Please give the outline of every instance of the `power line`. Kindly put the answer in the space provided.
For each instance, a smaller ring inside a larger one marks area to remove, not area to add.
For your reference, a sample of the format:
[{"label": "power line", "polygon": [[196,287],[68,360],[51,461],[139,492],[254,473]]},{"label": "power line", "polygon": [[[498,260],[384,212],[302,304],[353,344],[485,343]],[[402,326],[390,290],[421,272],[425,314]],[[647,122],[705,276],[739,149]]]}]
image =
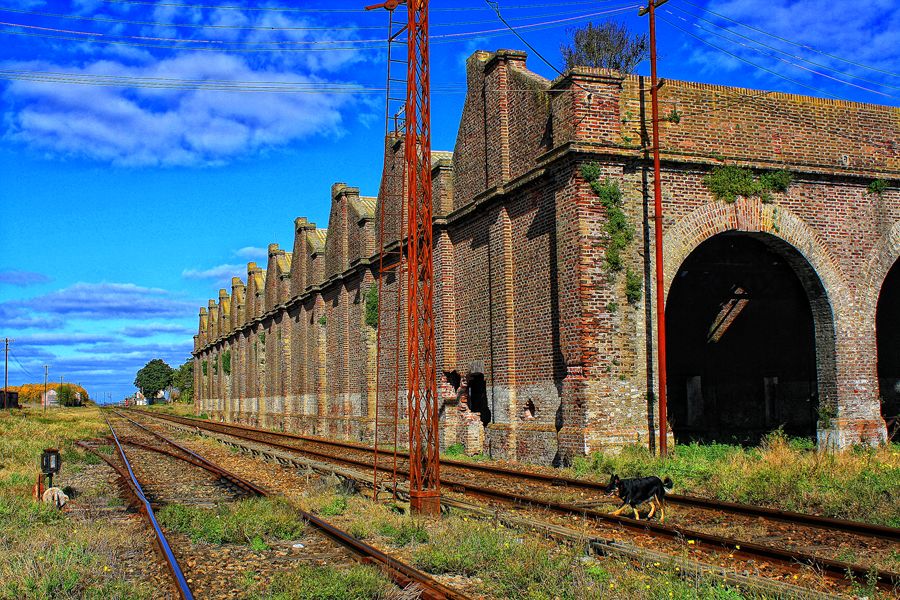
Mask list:
[{"label": "power line", "polygon": [[31,379],[35,378],[34,377],[21,363],[16,356],[11,353],[10,354],[15,362],[24,373]]},{"label": "power line", "polygon": [[[768,57],[831,80],[872,93],[895,99],[894,95],[862,86],[804,66],[764,51],[706,28],[696,23],[689,24],[710,34]],[[719,26],[704,19],[699,19],[708,22],[731,35],[737,36],[751,42],[798,60],[851,77],[855,76],[843,73],[825,65],[818,64],[799,57],[795,57],[780,50]],[[685,18],[666,10],[666,12],[676,18],[688,23]],[[874,82],[877,86],[880,83]]]},{"label": "power line", "polygon": [[757,32],[772,38],[810,51],[848,64],[872,71],[900,78],[900,74],[874,67],[819,50],[811,46],[785,38],[756,27],[744,23],[708,9],[704,7],[694,3],[689,0],[681,0],[684,2],[698,9],[740,26]]},{"label": "power line", "polygon": [[[366,13],[364,8],[305,8],[283,7],[253,7],[229,5],[204,5],[162,2],[150,2],[142,0],[100,0],[106,3],[111,4],[141,5],[161,7],[187,8],[209,10],[233,10],[267,12],[331,13]],[[564,2],[520,5],[507,7],[512,10],[566,6],[596,5],[596,2],[588,1]],[[463,6],[459,7],[431,8],[429,12],[454,12],[486,10],[485,7],[473,6]]]},{"label": "power line", "polygon": [[[368,30],[384,30],[384,25],[324,26],[284,27],[274,26],[205,24],[193,23],[171,23],[155,21],[146,21],[57,13],[10,8],[0,6],[0,12],[39,16],[57,19],[75,20],[107,23],[180,28],[224,30],[282,32],[307,31],[345,31]],[[432,23],[429,27],[449,27],[493,23],[494,19],[488,20],[465,21],[441,23]],[[568,11],[515,17],[509,20],[527,20],[576,14],[582,11]],[[613,2],[617,0],[601,0],[593,3],[578,3],[581,4],[596,4]]]},{"label": "power line", "polygon": [[710,42],[690,32],[662,16],[658,18],[676,29],[697,40],[704,44],[716,49],[756,68],[769,73],[794,84],[804,88],[809,89],[817,93],[834,98],[840,98],[834,94],[808,85],[786,76],[773,70],[755,63]]},{"label": "power line", "polygon": [[[174,38],[149,38],[145,36],[112,36],[102,33],[73,30],[64,30],[23,24],[0,22],[1,25],[80,35],[86,37],[76,37],[8,30],[0,30],[0,34],[94,43],[163,49],[241,53],[279,52],[283,53],[310,52],[358,51],[363,50],[384,50],[384,39],[352,40],[344,40],[345,43],[361,43],[356,47],[296,48],[265,48],[193,47],[128,42],[104,38],[123,37],[133,39],[148,39],[173,40],[179,43],[197,43],[201,40]],[[505,28],[435,35],[431,38],[437,40],[434,44],[454,42],[459,39],[466,39],[482,37],[490,37],[506,34],[508,29],[518,37],[523,38],[507,23]],[[573,17],[523,25],[517,28],[538,30],[556,27],[564,23],[571,23],[584,20],[596,16],[616,13],[635,8],[637,5],[584,14]],[[325,45],[339,41],[305,41],[295,43],[305,43],[311,45]],[[217,40],[205,40],[210,43],[230,43]],[[277,44],[283,42],[261,42],[259,43]]]}]

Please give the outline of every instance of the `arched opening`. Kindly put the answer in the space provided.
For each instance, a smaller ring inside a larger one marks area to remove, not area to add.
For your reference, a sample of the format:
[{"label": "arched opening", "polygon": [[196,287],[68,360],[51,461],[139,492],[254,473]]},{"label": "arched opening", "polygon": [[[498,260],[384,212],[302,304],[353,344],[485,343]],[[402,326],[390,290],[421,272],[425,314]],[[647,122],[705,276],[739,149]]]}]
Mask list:
[{"label": "arched opening", "polygon": [[889,433],[895,436],[900,422],[900,343],[897,338],[900,333],[900,260],[897,260],[889,271],[882,285],[878,301],[876,315],[877,364],[882,414],[888,426]]},{"label": "arched opening", "polygon": [[[827,366],[833,363],[833,323],[825,292],[812,267],[794,247],[770,234],[727,232],[712,237],[700,244],[684,261],[672,282],[666,305],[667,363],[669,418],[677,442],[699,441],[756,444],[764,434],[780,427],[789,435],[816,438],[818,398],[823,378],[828,389]],[[830,356],[820,357],[817,370],[817,346]]]}]

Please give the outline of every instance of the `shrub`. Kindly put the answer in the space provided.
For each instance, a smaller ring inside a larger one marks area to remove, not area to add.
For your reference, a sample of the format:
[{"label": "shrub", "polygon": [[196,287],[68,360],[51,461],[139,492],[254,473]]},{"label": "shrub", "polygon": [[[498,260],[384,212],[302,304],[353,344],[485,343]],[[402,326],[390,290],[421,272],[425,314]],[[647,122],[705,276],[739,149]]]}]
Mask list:
[{"label": "shrub", "polygon": [[887,182],[881,178],[871,181],[867,187],[867,191],[871,194],[881,196],[886,190],[888,186]]},{"label": "shrub", "polygon": [[772,202],[772,191],[785,192],[792,182],[792,174],[786,170],[782,170],[766,172],[757,177],[752,170],[731,165],[727,165],[714,168],[704,177],[703,182],[717,200],[733,203],[739,196],[748,197],[757,197],[764,202]]}]

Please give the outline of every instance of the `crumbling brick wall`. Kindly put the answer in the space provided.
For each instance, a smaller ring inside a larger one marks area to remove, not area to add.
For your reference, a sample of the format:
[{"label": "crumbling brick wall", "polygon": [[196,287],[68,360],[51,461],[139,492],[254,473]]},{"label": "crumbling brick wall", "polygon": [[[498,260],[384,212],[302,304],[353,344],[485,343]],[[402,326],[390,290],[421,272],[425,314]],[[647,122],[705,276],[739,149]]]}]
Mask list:
[{"label": "crumbling brick wall", "polygon": [[[524,52],[473,53],[466,65],[468,90],[454,151],[433,156],[435,299],[438,369],[466,374],[472,365],[483,365],[492,420],[483,430],[479,419],[458,410],[452,390],[441,381],[443,444],[464,443],[468,452],[543,463],[561,463],[575,454],[647,442],[657,427],[656,338],[648,84],[645,78],[579,68],[550,83],[526,69]],[[815,321],[820,399],[836,416],[818,427],[822,442],[842,444],[884,439],[884,423],[879,414],[874,321],[880,284],[900,253],[900,196],[894,186],[876,195],[866,189],[874,179],[896,181],[900,172],[899,109],[669,80],[661,89],[665,283],[667,289],[692,250],[721,232],[746,232],[782,249],[810,296]],[[404,445],[408,426],[405,404],[405,274],[390,273],[381,278],[382,356],[377,356],[374,330],[365,323],[365,299],[369,286],[378,284],[377,243],[381,233],[388,248],[400,248],[403,142],[390,135],[385,142],[383,176],[377,200],[360,196],[357,188],[335,183],[327,231],[298,217],[292,253],[272,247],[266,271],[249,264],[246,287],[237,278],[231,291],[201,310],[199,334],[195,337],[195,367],[232,352],[233,375],[222,380],[195,368],[198,412],[320,435],[374,441],[376,405],[380,414],[379,443],[393,444],[395,403],[399,417],[397,442]],[[714,198],[702,180],[713,167],[728,163],[760,170],[782,168],[792,171],[793,184],[770,203],[746,197],[730,205]],[[615,273],[603,263],[609,240],[607,212],[580,172],[592,162],[623,191],[623,211],[636,234],[622,252],[623,270]],[[641,297],[633,304],[625,298],[625,270],[641,276]],[[400,383],[397,398],[392,395],[395,376]]]}]

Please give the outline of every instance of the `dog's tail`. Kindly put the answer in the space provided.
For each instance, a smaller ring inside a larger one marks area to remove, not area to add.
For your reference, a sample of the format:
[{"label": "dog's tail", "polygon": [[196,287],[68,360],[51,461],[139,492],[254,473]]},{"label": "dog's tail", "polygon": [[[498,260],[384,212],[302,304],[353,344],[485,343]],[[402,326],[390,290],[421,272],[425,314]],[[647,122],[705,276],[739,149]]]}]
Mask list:
[{"label": "dog's tail", "polygon": [[666,492],[671,492],[674,488],[674,484],[670,477],[666,476],[663,481],[663,486]]}]

